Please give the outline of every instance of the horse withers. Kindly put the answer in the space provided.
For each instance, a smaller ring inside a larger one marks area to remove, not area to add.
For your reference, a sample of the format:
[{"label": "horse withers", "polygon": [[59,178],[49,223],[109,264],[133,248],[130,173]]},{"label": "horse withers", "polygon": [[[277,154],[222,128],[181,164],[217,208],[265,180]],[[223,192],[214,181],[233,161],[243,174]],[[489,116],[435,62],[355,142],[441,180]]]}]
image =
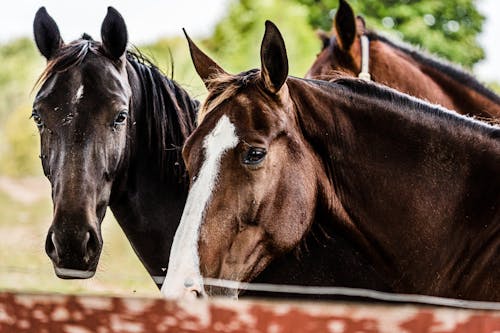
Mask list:
[{"label": "horse withers", "polygon": [[[320,31],[319,36],[322,40],[323,48],[307,73],[305,78],[318,78],[327,80],[340,75],[368,77],[372,80],[411,95],[438,104],[462,114],[476,117],[487,120],[500,118],[500,97],[480,83],[473,77],[458,67],[402,43],[396,43],[374,32],[366,29],[364,21],[360,16],[356,18],[350,5],[344,0],[339,0],[339,5],[332,27],[332,35]],[[363,39],[367,42],[363,46]]]},{"label": "horse withers", "polygon": [[468,118],[376,84],[350,78],[329,82],[288,77],[288,64],[284,42],[277,28],[268,21],[261,47],[261,69],[230,75],[189,41],[194,65],[210,92],[200,112],[200,124],[186,141],[183,154],[192,182],[185,209],[173,242],[165,284],[162,289],[167,298],[176,298],[193,294],[237,297],[239,290],[205,287],[203,277],[247,282],[253,280],[273,261],[300,245],[315,226],[322,226],[334,236],[336,232],[343,232],[370,257],[375,269],[389,281],[393,291],[478,300],[500,300],[500,267],[498,263],[500,248],[500,129]]},{"label": "horse withers", "polygon": [[[47,60],[47,66],[39,81],[40,88],[34,99],[32,117],[41,135],[41,157],[44,173],[51,182],[54,217],[46,239],[46,251],[52,262],[57,276],[64,278],[88,278],[94,275],[102,248],[101,222],[109,206],[142,262],[152,277],[164,276],[171,244],[186,198],[188,184],[180,151],[185,139],[194,127],[198,103],[173,81],[162,75],[158,69],[138,54],[127,50],[128,35],[124,19],[110,6],[101,28],[102,43],[93,40],[88,35],[67,44],[63,42],[57,25],[43,7],[38,10],[34,22],[35,40],[39,50]],[[156,280],[159,287],[162,281]]]}]

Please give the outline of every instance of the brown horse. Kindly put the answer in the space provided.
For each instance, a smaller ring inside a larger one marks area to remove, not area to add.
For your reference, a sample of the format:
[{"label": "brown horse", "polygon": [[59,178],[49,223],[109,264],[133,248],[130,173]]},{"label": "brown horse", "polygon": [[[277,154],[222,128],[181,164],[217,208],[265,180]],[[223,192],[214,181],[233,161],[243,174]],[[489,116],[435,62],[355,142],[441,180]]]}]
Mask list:
[{"label": "brown horse", "polygon": [[[323,43],[323,49],[318,55],[316,60],[305,77],[326,79],[335,74],[342,74],[352,76],[371,76],[371,79],[405,93],[439,104],[463,114],[489,118],[500,118],[500,97],[485,87],[469,74],[445,62],[434,58],[408,46],[397,44],[372,31],[367,31],[362,17],[355,18],[352,8],[345,0],[339,0],[339,7],[332,27],[333,37],[329,36],[325,33],[318,33]],[[362,61],[362,51],[366,52],[367,57]],[[363,39],[368,40],[364,48],[362,44]],[[363,71],[363,61],[366,65]]]},{"label": "brown horse", "polygon": [[235,75],[227,74],[190,41],[190,47],[195,68],[207,86],[209,94],[200,112],[200,123],[184,145],[183,155],[192,183],[182,218],[174,238],[166,280],[162,290],[167,297],[180,297],[187,293],[223,294],[236,297],[238,292],[203,287],[203,277],[250,282],[275,259],[297,247],[314,227],[321,224],[331,232],[343,231],[369,255],[378,272],[386,277],[394,291],[481,300],[500,300],[500,267],[498,263],[500,246],[500,129],[465,117],[382,86],[356,79],[345,78],[332,82],[288,78],[288,64],[284,42],[277,28],[267,21],[261,49],[261,70],[252,70]]}]

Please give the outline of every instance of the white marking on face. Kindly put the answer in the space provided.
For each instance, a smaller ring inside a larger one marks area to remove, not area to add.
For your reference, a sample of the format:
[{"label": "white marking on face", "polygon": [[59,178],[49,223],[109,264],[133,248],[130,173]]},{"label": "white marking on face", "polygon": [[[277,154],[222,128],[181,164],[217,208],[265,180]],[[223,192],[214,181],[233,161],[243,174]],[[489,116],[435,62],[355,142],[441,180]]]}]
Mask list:
[{"label": "white marking on face", "polygon": [[83,96],[84,91],[84,87],[85,86],[81,85],[80,86],[78,89],[74,98],[74,103],[77,104]]},{"label": "white marking on face", "polygon": [[186,294],[185,283],[192,285],[203,292],[203,282],[199,267],[198,242],[200,228],[203,221],[203,216],[216,185],[221,160],[224,153],[238,144],[238,138],[235,131],[235,127],[226,115],[223,115],[213,130],[204,138],[203,145],[205,152],[205,158],[197,177],[190,190],[180,223],[176,232],[172,246],[166,278],[161,290],[166,298],[179,298]]}]

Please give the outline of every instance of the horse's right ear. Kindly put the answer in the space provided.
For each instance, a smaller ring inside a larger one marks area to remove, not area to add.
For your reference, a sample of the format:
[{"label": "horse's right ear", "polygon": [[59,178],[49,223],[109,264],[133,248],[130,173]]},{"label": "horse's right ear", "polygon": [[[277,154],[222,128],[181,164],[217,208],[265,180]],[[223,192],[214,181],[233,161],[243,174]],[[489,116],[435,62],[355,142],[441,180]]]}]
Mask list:
[{"label": "horse's right ear", "polygon": [[195,43],[191,39],[184,28],[183,31],[188,42],[191,57],[196,71],[204,83],[207,88],[209,88],[209,81],[213,78],[220,74],[227,74],[220,66],[207,55],[199,49]]},{"label": "horse's right ear", "polygon": [[35,41],[38,48],[42,55],[49,61],[55,54],[58,49],[62,46],[63,42],[58,27],[56,23],[50,15],[46,11],[45,7],[40,7],[36,13],[33,25]]},{"label": "horse's right ear", "polygon": [[339,7],[335,16],[334,23],[335,31],[337,39],[339,45],[342,50],[348,52],[353,44],[356,36],[356,19],[352,7],[344,0],[339,0]]}]

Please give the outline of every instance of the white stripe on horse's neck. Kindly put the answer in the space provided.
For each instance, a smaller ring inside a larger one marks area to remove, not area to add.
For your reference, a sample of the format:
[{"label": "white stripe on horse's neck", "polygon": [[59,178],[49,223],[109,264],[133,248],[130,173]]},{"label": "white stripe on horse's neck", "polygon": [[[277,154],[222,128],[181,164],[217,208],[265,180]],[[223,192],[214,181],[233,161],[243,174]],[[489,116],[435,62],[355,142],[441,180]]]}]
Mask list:
[{"label": "white stripe on horse's neck", "polygon": [[358,75],[359,78],[363,80],[370,81],[371,81],[371,76],[369,72],[369,40],[367,36],[363,34],[360,38],[361,40],[361,71]]}]

